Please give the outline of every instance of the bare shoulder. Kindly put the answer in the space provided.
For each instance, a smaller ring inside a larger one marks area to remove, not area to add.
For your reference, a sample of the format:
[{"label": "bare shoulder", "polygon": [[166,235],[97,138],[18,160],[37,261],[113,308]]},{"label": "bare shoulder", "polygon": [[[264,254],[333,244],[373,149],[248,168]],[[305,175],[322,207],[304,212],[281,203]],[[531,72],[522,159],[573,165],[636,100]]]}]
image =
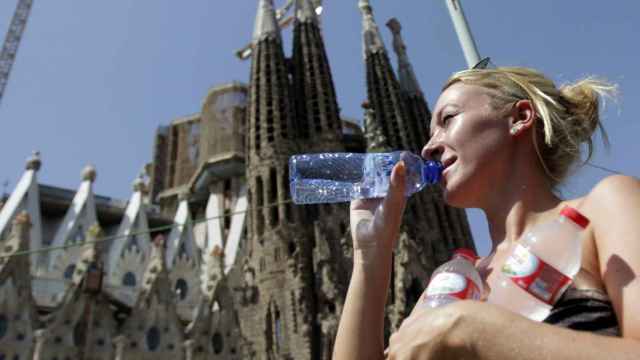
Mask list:
[{"label": "bare shoulder", "polygon": [[603,198],[607,198],[612,196],[616,198],[620,196],[638,196],[640,193],[640,180],[634,177],[625,175],[613,175],[605,178],[595,185],[591,192],[587,195],[587,199],[594,198],[594,200],[603,200]]},{"label": "bare shoulder", "polygon": [[594,227],[602,226],[607,227],[624,219],[630,217],[636,219],[640,216],[640,180],[632,176],[620,175],[614,175],[605,178],[596,184],[589,193],[580,199],[580,206],[590,218]]}]

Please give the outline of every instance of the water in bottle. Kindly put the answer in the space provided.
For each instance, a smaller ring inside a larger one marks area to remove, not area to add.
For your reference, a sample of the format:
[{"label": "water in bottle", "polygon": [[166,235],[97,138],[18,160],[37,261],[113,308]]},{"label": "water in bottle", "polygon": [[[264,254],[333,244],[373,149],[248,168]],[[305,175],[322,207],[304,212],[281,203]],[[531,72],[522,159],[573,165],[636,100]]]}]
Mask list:
[{"label": "water in bottle", "polygon": [[483,285],[482,280],[474,265],[477,258],[476,253],[470,249],[457,249],[454,254],[451,260],[443,264],[436,269],[432,275],[430,282],[420,301],[422,306],[435,308],[455,301],[467,299],[474,300],[480,300],[483,292]]},{"label": "water in bottle", "polygon": [[404,151],[397,151],[389,153],[329,153],[293,155],[289,161],[290,187],[292,199],[297,204],[348,202],[355,199],[384,197],[388,191],[392,167],[399,161],[404,160],[406,168],[406,192],[407,196],[419,191],[427,185],[436,183],[441,179],[442,165],[436,161],[426,161],[414,154]]},{"label": "water in bottle", "polygon": [[558,218],[550,222],[541,224],[536,226],[522,236],[512,249],[497,278],[497,283],[492,285],[488,301],[525,316],[536,321],[542,321],[547,317],[553,305],[571,283],[573,278],[580,269],[583,230],[588,225],[589,220],[573,208],[568,206],[563,208]]}]

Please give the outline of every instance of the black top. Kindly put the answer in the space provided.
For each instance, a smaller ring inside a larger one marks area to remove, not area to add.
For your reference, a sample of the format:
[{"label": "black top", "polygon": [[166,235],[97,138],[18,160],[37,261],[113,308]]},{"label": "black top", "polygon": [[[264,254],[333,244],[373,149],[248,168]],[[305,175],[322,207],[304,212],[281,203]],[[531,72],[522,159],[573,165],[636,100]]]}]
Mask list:
[{"label": "black top", "polygon": [[576,330],[593,332],[601,335],[616,336],[621,336],[618,321],[612,305],[609,298],[604,292],[594,289],[577,289],[571,286],[557,302],[544,322]]}]

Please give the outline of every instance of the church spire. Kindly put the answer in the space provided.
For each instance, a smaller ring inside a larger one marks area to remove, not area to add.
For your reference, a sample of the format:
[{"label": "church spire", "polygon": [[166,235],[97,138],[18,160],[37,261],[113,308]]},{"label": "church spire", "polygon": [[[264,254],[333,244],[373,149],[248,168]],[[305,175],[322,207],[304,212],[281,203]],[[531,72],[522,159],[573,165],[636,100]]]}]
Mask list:
[{"label": "church spire", "polygon": [[396,18],[392,18],[386,24],[393,34],[393,46],[398,59],[398,74],[400,86],[400,90],[404,99],[408,118],[408,125],[414,139],[414,150],[419,152],[428,139],[428,131],[430,123],[431,113],[429,109],[425,98],[418,82],[412,65],[409,59],[404,41],[401,35],[402,26]]},{"label": "church spire", "polygon": [[318,22],[318,18],[311,0],[295,0],[295,16],[297,21],[302,22],[306,22],[311,21],[317,24]]},{"label": "church spire", "polygon": [[255,22],[253,38],[253,43],[255,44],[261,39],[268,36],[273,36],[280,39],[280,32],[273,4],[273,0],[259,0],[259,4]]},{"label": "church spire", "polygon": [[398,74],[401,90],[408,94],[417,95],[422,93],[414,72],[413,68],[409,60],[405,45],[401,33],[402,27],[399,21],[395,18],[391,18],[386,24],[393,34],[393,47],[398,59]]},{"label": "church spire", "polygon": [[304,141],[305,151],[340,151],[342,139],[342,130],[336,93],[321,31],[315,11],[311,0],[296,0],[296,17],[293,32],[293,50],[292,55],[294,96],[296,104],[296,123],[300,139]]},{"label": "church spire", "polygon": [[399,84],[392,67],[378,28],[373,17],[373,12],[368,0],[360,0],[358,4],[363,16],[363,43],[364,59],[366,66],[367,91],[368,101],[373,111],[374,121],[378,123],[384,137],[387,141],[387,147],[394,150],[414,149],[411,130],[407,125],[407,116],[400,90]]},{"label": "church spire", "polygon": [[379,29],[374,19],[371,4],[370,6],[369,0],[359,0],[358,5],[363,17],[362,19],[363,23],[363,46],[364,54],[377,52],[378,51],[386,51]]}]

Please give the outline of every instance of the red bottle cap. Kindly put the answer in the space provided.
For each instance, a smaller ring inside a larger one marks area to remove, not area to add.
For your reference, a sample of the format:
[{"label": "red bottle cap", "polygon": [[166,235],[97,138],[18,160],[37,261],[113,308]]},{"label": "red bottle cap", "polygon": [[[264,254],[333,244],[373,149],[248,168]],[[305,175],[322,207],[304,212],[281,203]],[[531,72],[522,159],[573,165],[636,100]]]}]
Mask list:
[{"label": "red bottle cap", "polygon": [[560,213],[561,215],[566,217],[572,221],[583,229],[587,227],[590,221],[589,219],[582,214],[577,210],[576,209],[569,206],[565,206],[561,211]]},{"label": "red bottle cap", "polygon": [[458,255],[463,257],[472,262],[475,262],[478,257],[476,253],[473,249],[465,248],[459,248],[454,251],[454,255]]}]

